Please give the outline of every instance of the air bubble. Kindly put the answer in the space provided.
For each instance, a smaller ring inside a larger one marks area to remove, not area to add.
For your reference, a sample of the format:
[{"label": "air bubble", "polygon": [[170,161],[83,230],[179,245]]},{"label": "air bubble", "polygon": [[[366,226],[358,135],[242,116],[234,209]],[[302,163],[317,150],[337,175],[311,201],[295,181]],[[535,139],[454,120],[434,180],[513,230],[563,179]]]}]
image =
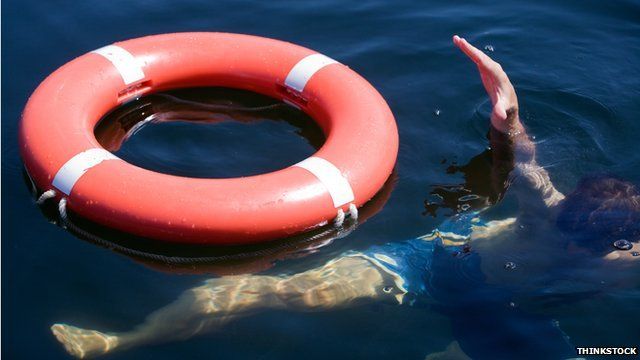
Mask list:
[{"label": "air bubble", "polygon": [[504,264],[504,268],[507,270],[512,270],[516,269],[516,264],[513,262],[509,261]]},{"label": "air bubble", "polygon": [[494,47],[491,45],[489,44],[484,46],[484,50],[488,51],[489,52],[494,52]]},{"label": "air bubble", "polygon": [[625,250],[629,250],[634,246],[628,240],[624,239],[619,239],[614,242],[613,245],[616,249],[627,251]]}]

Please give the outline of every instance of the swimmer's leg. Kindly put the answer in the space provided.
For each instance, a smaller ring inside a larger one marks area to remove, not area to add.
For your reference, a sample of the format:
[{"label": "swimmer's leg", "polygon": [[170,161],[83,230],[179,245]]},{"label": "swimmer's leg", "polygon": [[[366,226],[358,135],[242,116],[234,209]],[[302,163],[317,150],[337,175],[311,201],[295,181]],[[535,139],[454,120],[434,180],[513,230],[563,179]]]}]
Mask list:
[{"label": "swimmer's leg", "polygon": [[206,329],[220,327],[235,315],[239,315],[252,308],[256,308],[261,305],[265,307],[278,307],[278,302],[272,291],[279,278],[264,276],[244,276],[231,276],[207,280],[203,285],[187,290],[174,302],[150,314],[144,322],[130,331],[117,333],[103,333],[93,330],[82,329],[65,324],[54,324],[51,329],[56,337],[70,354],[80,358],[95,356],[122,349],[160,341],[167,341],[190,337]]},{"label": "swimmer's leg", "polygon": [[62,343],[68,353],[77,358],[82,358],[95,356],[109,352],[116,348],[118,344],[117,336],[105,334],[97,331],[84,329],[64,324],[55,324],[50,328],[58,341]]},{"label": "swimmer's leg", "polygon": [[278,282],[276,293],[279,299],[287,308],[304,311],[314,311],[339,307],[345,307],[364,300],[388,298],[391,302],[396,302],[397,289],[392,290],[390,286],[384,286],[393,284],[381,270],[364,257],[356,256],[346,256],[330,262],[321,267],[287,277]]},{"label": "swimmer's leg", "polygon": [[186,291],[173,303],[152,313],[143,323],[130,331],[119,333],[103,333],[93,330],[86,330],[64,324],[55,324],[51,328],[55,336],[65,347],[69,353],[79,358],[95,356],[117,350],[145,344],[178,339],[185,339],[200,333],[222,327],[226,323],[238,317],[245,316],[262,309],[287,309],[307,311],[315,311],[340,306],[345,306],[360,299],[389,295],[382,290],[383,276],[369,261],[358,257],[342,257],[321,267],[290,276],[256,276],[252,275],[230,276],[207,280],[204,285]]}]

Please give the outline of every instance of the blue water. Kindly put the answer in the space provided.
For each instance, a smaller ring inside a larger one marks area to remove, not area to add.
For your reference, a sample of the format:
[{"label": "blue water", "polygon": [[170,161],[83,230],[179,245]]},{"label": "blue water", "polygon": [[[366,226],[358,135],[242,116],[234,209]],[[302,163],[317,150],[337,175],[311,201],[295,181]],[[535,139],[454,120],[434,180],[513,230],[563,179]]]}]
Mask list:
[{"label": "blue water", "polygon": [[[316,267],[344,252],[429,233],[453,211],[439,208],[432,217],[424,207],[436,185],[463,183],[463,173],[446,171],[451,164],[464,165],[487,148],[487,120],[490,107],[474,66],[451,46],[451,34],[459,33],[478,46],[493,45],[492,56],[504,66],[518,91],[523,121],[538,144],[537,156],[560,191],[569,192],[583,175],[607,171],[640,185],[638,142],[640,105],[640,5],[633,1],[574,1],[382,2],[356,2],[328,1],[323,3],[228,1],[93,1],[75,2],[26,0],[3,3],[2,46],[3,55],[2,84],[2,356],[8,359],[69,358],[48,328],[56,321],[108,331],[126,330],[143,321],[147,314],[174,301],[182,292],[215,275],[154,268],[79,239],[64,230],[49,223],[34,203],[24,180],[17,145],[17,128],[20,114],[31,92],[47,75],[72,58],[115,41],[151,34],[181,31],[223,31],[253,34],[290,41],[322,52],[346,64],[369,80],[384,96],[396,116],[401,140],[395,187],[384,207],[349,235],[300,258],[282,260],[265,270],[267,274],[294,273]],[[236,359],[327,358],[422,358],[443,349],[455,339],[449,317],[431,309],[373,303],[359,307],[313,313],[266,311],[234,321],[215,331],[181,341],[146,346],[115,353],[108,358],[123,359],[230,358]],[[531,311],[544,318],[555,319],[574,344],[583,346],[640,345],[640,290],[636,267],[627,275],[616,272],[616,286],[602,286],[588,296],[577,293],[574,301],[539,306]],[[188,153],[167,150],[197,132],[203,145],[208,135],[216,139],[219,151],[258,153],[278,138],[303,153],[313,151],[291,125],[266,123],[255,126],[225,124],[227,132],[240,134],[227,137],[213,130],[205,133],[183,125],[178,136],[171,137],[172,125],[154,125],[133,138],[125,150],[150,167],[163,166],[153,161],[161,157],[174,162],[169,168],[188,170],[189,164],[217,154],[195,147]],[[255,170],[275,168],[300,160],[295,156],[245,163]],[[507,191],[504,201],[495,206],[495,213],[513,217],[517,206]],[[244,171],[233,167],[215,176],[236,176]],[[249,149],[240,150],[237,138],[251,138]],[[213,159],[211,163],[222,168],[230,164]],[[581,276],[566,269],[568,278]]]}]

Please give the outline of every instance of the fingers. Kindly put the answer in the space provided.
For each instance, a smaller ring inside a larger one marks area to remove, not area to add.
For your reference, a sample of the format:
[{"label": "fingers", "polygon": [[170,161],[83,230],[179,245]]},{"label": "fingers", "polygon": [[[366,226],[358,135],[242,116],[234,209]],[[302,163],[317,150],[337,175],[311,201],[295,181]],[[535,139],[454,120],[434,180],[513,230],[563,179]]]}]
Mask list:
[{"label": "fingers", "polygon": [[472,45],[465,39],[458,36],[454,34],[453,39],[454,44],[462,51],[473,61],[479,66],[490,69],[498,64],[483,52]]},{"label": "fingers", "polygon": [[469,43],[463,38],[459,37],[458,35],[454,35],[453,40],[454,44],[462,51],[473,61],[477,64],[479,64],[488,59],[490,60],[486,55]]}]

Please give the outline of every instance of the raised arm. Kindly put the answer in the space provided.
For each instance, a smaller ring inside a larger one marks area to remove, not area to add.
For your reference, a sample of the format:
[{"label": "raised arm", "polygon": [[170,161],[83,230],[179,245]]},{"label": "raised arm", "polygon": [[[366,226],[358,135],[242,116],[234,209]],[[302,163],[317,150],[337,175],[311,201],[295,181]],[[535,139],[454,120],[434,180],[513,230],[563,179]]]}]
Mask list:
[{"label": "raised arm", "polygon": [[482,82],[492,102],[490,142],[494,153],[494,163],[504,163],[505,159],[513,162],[515,175],[523,178],[530,187],[539,193],[546,206],[552,207],[558,204],[565,196],[554,187],[551,181],[548,172],[542,167],[537,164],[535,157],[535,145],[528,136],[524,127],[520,120],[519,115],[518,99],[514,88],[500,64],[496,62],[484,53],[456,34],[453,38],[453,43],[477,65]]}]

